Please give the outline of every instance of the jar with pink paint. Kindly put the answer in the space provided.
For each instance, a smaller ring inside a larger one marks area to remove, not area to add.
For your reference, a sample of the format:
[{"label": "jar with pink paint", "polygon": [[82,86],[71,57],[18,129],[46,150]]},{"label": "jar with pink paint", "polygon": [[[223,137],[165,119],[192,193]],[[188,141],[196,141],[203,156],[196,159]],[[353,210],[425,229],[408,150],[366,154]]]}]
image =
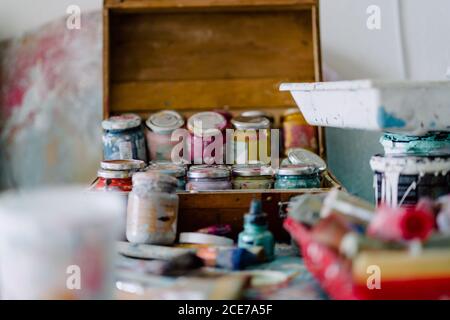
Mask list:
[{"label": "jar with pink paint", "polygon": [[193,165],[187,173],[188,181],[186,188],[187,191],[200,191],[223,190],[232,189],[232,185],[230,179],[230,170],[227,166],[223,165]]},{"label": "jar with pink paint", "polygon": [[181,128],[184,124],[184,119],[180,114],[174,111],[165,110],[154,114],[149,117],[146,122],[147,129],[146,131],[146,135],[148,150],[150,160],[171,160],[171,153],[173,148],[179,141],[171,141],[172,133],[177,129]]},{"label": "jar with pink paint", "polygon": [[[225,137],[224,133],[227,126],[227,121],[224,116],[216,112],[202,112],[192,115],[188,120],[187,127],[191,134],[191,141],[189,153],[191,161],[195,163],[216,163],[215,159],[219,159],[223,162],[225,155],[224,149]],[[222,139],[219,148],[214,148],[216,145],[214,140],[218,138]]]}]

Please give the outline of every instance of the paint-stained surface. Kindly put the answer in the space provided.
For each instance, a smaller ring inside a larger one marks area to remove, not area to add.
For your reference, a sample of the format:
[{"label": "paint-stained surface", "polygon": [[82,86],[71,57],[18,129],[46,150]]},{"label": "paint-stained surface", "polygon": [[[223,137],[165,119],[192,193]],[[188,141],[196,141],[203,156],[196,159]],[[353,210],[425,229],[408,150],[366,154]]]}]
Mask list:
[{"label": "paint-stained surface", "polygon": [[5,42],[0,45],[0,170],[0,188],[19,186],[31,187],[46,184],[57,184],[71,182],[88,182],[95,176],[95,172],[101,157],[101,91],[102,80],[101,53],[102,45],[101,14],[97,12],[83,15],[81,30],[70,30],[66,28],[66,20],[62,18],[20,38]]}]

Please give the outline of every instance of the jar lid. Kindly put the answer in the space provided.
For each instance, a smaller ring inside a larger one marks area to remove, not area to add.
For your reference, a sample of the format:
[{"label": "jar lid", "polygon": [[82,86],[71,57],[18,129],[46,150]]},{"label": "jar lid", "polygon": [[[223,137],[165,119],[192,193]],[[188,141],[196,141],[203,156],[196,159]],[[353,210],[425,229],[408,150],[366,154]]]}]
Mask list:
[{"label": "jar lid", "polygon": [[143,169],[145,166],[145,162],[141,160],[129,159],[125,159],[123,160],[106,160],[102,161],[100,165],[101,169],[108,170],[116,171],[137,170]]},{"label": "jar lid", "polygon": [[147,172],[158,172],[170,175],[177,178],[186,176],[186,168],[185,166],[181,164],[177,164],[169,161],[152,161],[148,167],[147,168]]},{"label": "jar lid", "polygon": [[176,129],[181,128],[184,124],[184,120],[181,115],[177,112],[168,110],[163,110],[152,115],[147,119],[146,124],[153,132],[163,134],[169,134]]},{"label": "jar lid", "polygon": [[191,116],[188,120],[187,126],[189,131],[190,131],[195,135],[199,137],[208,137],[213,136],[217,134],[219,129],[220,132],[226,128],[227,122],[224,116],[216,112],[201,112],[195,114]]},{"label": "jar lid", "polygon": [[271,113],[259,110],[248,110],[250,111],[245,111],[240,114],[241,117],[262,117],[267,118],[272,124],[274,121],[274,117]]},{"label": "jar lid", "polygon": [[139,115],[131,113],[128,113],[117,116],[113,116],[107,119],[102,121],[102,126],[104,130],[125,130],[137,127],[141,125],[142,121]]},{"label": "jar lid", "polygon": [[272,169],[270,166],[252,165],[236,165],[232,167],[232,172],[234,176],[241,176],[245,177],[258,176],[272,176]]},{"label": "jar lid", "polygon": [[293,165],[289,165],[282,167],[280,167],[277,172],[278,175],[287,176],[293,176],[306,175],[315,174],[319,172],[318,168],[314,166],[303,164],[296,165],[292,164]]},{"label": "jar lid", "polygon": [[100,169],[99,171],[98,169],[97,175],[99,178],[110,179],[123,179],[130,178],[132,175],[133,174],[129,171],[117,171]]},{"label": "jar lid", "polygon": [[242,130],[249,129],[265,129],[270,128],[270,122],[268,118],[258,116],[254,117],[248,117],[240,116],[231,120],[232,124],[236,127],[234,128]]},{"label": "jar lid", "polygon": [[316,167],[321,172],[325,171],[327,167],[326,162],[320,157],[316,154],[308,150],[301,148],[293,148],[288,150],[288,158],[291,163],[295,165],[307,165]]},{"label": "jar lid", "polygon": [[151,186],[155,186],[157,187],[164,186],[168,186],[176,188],[178,181],[175,177],[160,172],[150,171],[145,172],[139,172],[134,174],[132,178],[133,185],[143,184],[147,184]]},{"label": "jar lid", "polygon": [[283,116],[287,116],[299,113],[300,114],[301,114],[300,110],[297,108],[290,108],[286,110],[283,114]]},{"label": "jar lid", "polygon": [[198,165],[194,166],[191,166],[187,174],[188,178],[195,178],[193,179],[200,178],[198,179],[205,178],[225,178],[230,176],[230,171],[226,166],[220,165]]}]

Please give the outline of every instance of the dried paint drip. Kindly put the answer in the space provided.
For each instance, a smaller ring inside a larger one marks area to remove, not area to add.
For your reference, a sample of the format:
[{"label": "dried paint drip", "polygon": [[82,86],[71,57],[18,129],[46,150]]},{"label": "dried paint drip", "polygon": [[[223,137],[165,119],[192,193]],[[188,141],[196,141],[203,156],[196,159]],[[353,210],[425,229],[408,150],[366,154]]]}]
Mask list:
[{"label": "dried paint drip", "polygon": [[393,157],[376,155],[371,158],[370,165],[375,174],[374,179],[375,194],[378,205],[383,203],[393,207],[416,204],[419,199],[424,196],[435,198],[450,192],[450,157],[426,157],[404,156]]}]

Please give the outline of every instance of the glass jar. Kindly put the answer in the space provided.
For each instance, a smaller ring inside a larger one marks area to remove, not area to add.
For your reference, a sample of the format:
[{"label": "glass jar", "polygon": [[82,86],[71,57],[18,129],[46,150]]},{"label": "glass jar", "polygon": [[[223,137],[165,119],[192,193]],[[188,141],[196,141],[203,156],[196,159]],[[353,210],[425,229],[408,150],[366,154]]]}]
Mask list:
[{"label": "glass jar", "polygon": [[274,127],[275,123],[275,119],[273,115],[271,113],[260,110],[248,110],[250,111],[245,111],[240,114],[241,117],[262,117],[267,118],[270,122],[270,126],[273,127]]},{"label": "glass jar", "polygon": [[205,165],[196,165],[191,167],[187,174],[188,180],[186,187],[186,191],[202,191],[221,190],[225,190],[232,189],[232,185],[230,179],[230,170],[226,166],[222,165],[211,166]]},{"label": "glass jar", "polygon": [[130,192],[132,189],[132,177],[131,179],[132,173],[128,170],[108,170],[100,169],[97,174],[97,179],[92,186],[90,190],[97,191],[105,191]]},{"label": "glass jar", "polygon": [[282,125],[283,131],[284,147],[286,155],[289,149],[294,148],[304,148],[309,150],[313,152],[317,152],[318,147],[317,136],[317,128],[308,124],[298,108],[293,108],[288,110],[283,114]]},{"label": "glass jar", "polygon": [[314,188],[320,188],[321,181],[318,168],[308,165],[289,165],[284,167],[280,167],[276,175],[275,189],[291,189]]},{"label": "glass jar", "polygon": [[[188,120],[187,127],[191,134],[191,143],[189,147],[190,160],[197,164],[206,163],[218,163],[220,160],[222,164],[225,158],[224,145],[225,139],[224,134],[227,124],[226,118],[222,115],[216,112],[202,112],[192,115]],[[210,151],[209,150],[208,146],[213,144],[219,135],[223,142],[220,145],[220,150],[214,149]],[[216,155],[217,152],[221,153]],[[216,157],[218,161],[215,161]]]},{"label": "glass jar", "polygon": [[233,119],[232,122],[235,128],[233,139],[234,143],[234,159],[236,164],[256,164],[266,159],[261,157],[261,154],[270,159],[271,154],[270,149],[271,145],[270,136],[270,122],[268,118],[258,116],[254,117],[246,117],[240,116]]},{"label": "glass jar", "polygon": [[168,175],[155,172],[140,172],[133,175],[133,190],[129,194],[127,213],[127,219],[126,236],[129,242],[134,243],[162,245],[171,245],[175,241],[179,201],[178,195],[176,193],[177,179]]},{"label": "glass jar", "polygon": [[178,164],[167,161],[152,161],[145,171],[150,172],[157,172],[169,175],[175,177],[177,180],[177,191],[184,191],[186,187],[186,166],[182,164]]},{"label": "glass jar", "polygon": [[146,122],[147,129],[146,134],[149,159],[152,160],[171,160],[171,153],[173,148],[179,141],[171,141],[172,133],[177,129],[181,128],[184,124],[184,120],[180,114],[174,111],[165,110],[154,114],[149,117]]},{"label": "glass jar", "polygon": [[114,116],[102,122],[103,131],[103,152],[105,161],[106,160],[135,159],[147,162],[146,143],[143,128],[141,124],[141,118],[135,114],[124,114],[119,116]]},{"label": "glass jar", "polygon": [[233,189],[271,189],[273,181],[271,168],[267,166],[253,165],[237,165],[232,168],[233,182]]}]

